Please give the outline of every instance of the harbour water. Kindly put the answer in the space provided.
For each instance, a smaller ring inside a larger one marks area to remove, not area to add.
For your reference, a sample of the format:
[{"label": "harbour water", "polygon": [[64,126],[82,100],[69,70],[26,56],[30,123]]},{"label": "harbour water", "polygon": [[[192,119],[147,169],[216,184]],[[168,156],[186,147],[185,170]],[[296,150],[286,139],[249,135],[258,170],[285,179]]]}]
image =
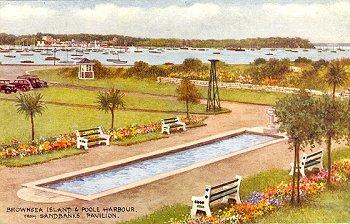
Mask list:
[{"label": "harbour water", "polygon": [[[350,57],[350,47],[345,47],[340,49],[326,48],[321,46],[314,49],[245,49],[245,51],[235,51],[224,49],[217,49],[191,48],[187,49],[173,48],[155,48],[153,49],[129,47],[126,53],[124,49],[112,48],[105,48],[97,50],[75,48],[79,51],[72,49],[69,51],[63,51],[61,47],[57,47],[54,55],[52,46],[49,50],[33,51],[28,48],[28,52],[21,52],[14,50],[7,52],[0,52],[0,60],[1,64],[34,64],[57,65],[74,64],[82,58],[95,59],[106,65],[132,65],[137,61],[143,61],[152,65],[156,65],[168,63],[181,64],[187,58],[197,58],[204,62],[208,62],[208,59],[217,59],[229,64],[247,64],[253,61],[257,58],[263,58],[267,59],[274,58],[279,59],[286,58],[293,60],[299,57],[305,57],[313,60],[317,60],[321,59],[330,60],[338,58]],[[124,61],[128,61],[125,63],[113,63],[118,58]],[[48,57],[55,57],[60,60],[44,60]],[[10,46],[0,46],[3,49],[8,49]],[[31,62],[27,63],[21,63],[26,60]],[[123,52],[118,54],[118,51]],[[62,64],[62,61],[67,62]]]}]

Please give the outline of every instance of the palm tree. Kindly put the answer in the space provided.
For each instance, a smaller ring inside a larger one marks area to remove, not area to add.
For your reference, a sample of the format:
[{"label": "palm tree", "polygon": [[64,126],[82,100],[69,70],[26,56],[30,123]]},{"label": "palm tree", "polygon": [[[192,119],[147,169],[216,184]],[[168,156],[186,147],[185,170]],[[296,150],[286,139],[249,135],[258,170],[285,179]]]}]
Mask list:
[{"label": "palm tree", "polygon": [[348,76],[340,60],[333,60],[329,65],[329,67],[328,71],[325,76],[326,80],[328,85],[332,87],[332,91],[333,99],[335,98],[335,91],[337,86],[341,86],[345,84],[348,79]]},{"label": "palm tree", "polygon": [[[335,92],[337,87],[340,86],[344,85],[347,81],[348,80],[348,76],[345,70],[341,61],[339,60],[334,60],[329,64],[329,68],[328,71],[325,76],[328,85],[332,87],[332,95],[333,99],[331,107],[335,107],[336,102],[335,101]],[[326,136],[327,148],[327,160],[328,170],[329,174],[327,180],[328,185],[329,187],[331,183],[330,181],[331,161],[331,147],[333,135],[331,130],[331,132],[327,132]]]},{"label": "palm tree", "polygon": [[111,129],[115,128],[114,127],[114,123],[115,111],[116,110],[120,107],[124,108],[125,103],[123,99],[124,95],[121,91],[117,89],[112,88],[107,91],[99,92],[96,103],[98,104],[98,109],[106,112],[111,112],[112,119],[111,124]]},{"label": "palm tree", "polygon": [[31,94],[20,93],[19,97],[17,97],[18,103],[16,104],[17,108],[17,113],[23,114],[23,112],[26,116],[26,118],[30,118],[32,131],[32,143],[34,143],[35,134],[35,130],[34,119],[37,114],[42,115],[42,113],[45,109],[45,106],[42,100],[43,97],[41,93],[33,92],[35,93]]}]

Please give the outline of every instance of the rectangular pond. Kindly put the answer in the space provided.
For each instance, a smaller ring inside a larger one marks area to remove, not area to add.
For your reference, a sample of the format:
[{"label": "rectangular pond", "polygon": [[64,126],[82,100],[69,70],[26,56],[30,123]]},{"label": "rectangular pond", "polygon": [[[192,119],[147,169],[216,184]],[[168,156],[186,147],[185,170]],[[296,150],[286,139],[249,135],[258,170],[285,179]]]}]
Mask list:
[{"label": "rectangular pond", "polygon": [[175,151],[152,156],[143,160],[139,160],[134,162],[130,162],[124,165],[113,167],[107,170],[100,170],[94,173],[89,172],[85,175],[79,175],[74,177],[66,178],[62,180],[41,185],[41,187],[49,188],[54,190],[68,192],[86,196],[93,195],[113,189],[145,180],[157,176],[181,169],[210,160],[223,157],[230,154],[255,146],[273,141],[277,139],[276,137],[246,132],[240,134],[205,142],[202,144],[197,144],[193,147],[189,146]]}]

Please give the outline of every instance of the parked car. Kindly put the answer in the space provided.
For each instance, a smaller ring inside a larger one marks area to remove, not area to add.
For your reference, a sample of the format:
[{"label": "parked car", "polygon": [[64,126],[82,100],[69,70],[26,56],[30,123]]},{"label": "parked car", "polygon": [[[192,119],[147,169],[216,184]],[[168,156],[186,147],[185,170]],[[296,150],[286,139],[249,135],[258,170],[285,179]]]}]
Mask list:
[{"label": "parked car", "polygon": [[31,84],[33,88],[37,88],[48,87],[48,85],[46,81],[42,80],[40,80],[37,76],[31,75],[24,75],[16,77],[19,79],[24,79],[28,80]]},{"label": "parked car", "polygon": [[14,93],[18,92],[17,91],[16,87],[10,83],[10,80],[0,80],[0,91],[4,91],[7,94],[9,94],[13,92]]},{"label": "parked car", "polygon": [[10,84],[14,85],[17,90],[26,91],[32,90],[33,88],[31,84],[28,80],[24,79],[17,79],[15,80]]}]

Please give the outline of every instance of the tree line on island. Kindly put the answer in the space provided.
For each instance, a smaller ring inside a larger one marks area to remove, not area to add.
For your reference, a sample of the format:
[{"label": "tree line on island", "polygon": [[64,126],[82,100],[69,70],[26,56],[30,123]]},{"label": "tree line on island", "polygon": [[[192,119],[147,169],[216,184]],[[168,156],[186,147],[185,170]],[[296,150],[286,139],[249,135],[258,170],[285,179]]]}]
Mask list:
[{"label": "tree line on island", "polygon": [[309,40],[296,37],[291,38],[287,37],[249,38],[237,40],[235,39],[224,39],[220,40],[212,39],[203,40],[197,39],[187,39],[165,38],[143,38],[120,35],[80,34],[60,34],[40,33],[26,35],[19,35],[17,36],[12,34],[0,33],[0,45],[25,45],[27,46],[35,44],[37,41],[42,40],[42,37],[47,35],[62,41],[69,41],[74,40],[80,42],[86,42],[88,43],[96,40],[99,41],[106,41],[108,46],[124,46],[125,43],[129,46],[142,47],[179,47],[208,48],[314,48],[314,45]]}]

